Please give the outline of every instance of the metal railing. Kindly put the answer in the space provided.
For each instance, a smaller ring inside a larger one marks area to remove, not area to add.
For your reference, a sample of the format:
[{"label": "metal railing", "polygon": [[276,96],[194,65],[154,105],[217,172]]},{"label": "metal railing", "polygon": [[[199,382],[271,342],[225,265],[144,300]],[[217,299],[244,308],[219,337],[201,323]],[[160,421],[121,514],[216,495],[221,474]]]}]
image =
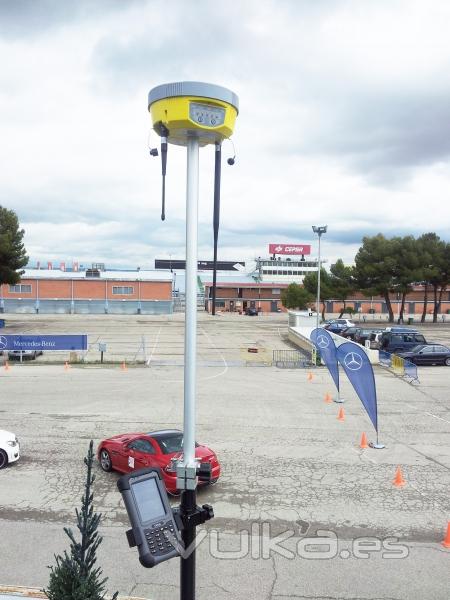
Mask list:
[{"label": "metal railing", "polygon": [[419,383],[417,368],[415,364],[399,356],[380,350],[379,353],[379,359],[380,365],[385,367],[392,371],[395,374],[403,378],[408,378],[412,382]]},{"label": "metal railing", "polygon": [[311,361],[301,352],[297,350],[273,350],[273,365],[279,368],[305,368],[311,365]]}]

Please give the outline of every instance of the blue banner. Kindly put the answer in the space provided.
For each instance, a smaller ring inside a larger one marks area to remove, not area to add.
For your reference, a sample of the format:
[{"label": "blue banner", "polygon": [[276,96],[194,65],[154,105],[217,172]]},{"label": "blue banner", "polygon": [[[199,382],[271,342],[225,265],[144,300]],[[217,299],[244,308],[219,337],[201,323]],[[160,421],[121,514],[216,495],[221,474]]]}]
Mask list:
[{"label": "blue banner", "polygon": [[322,328],[316,328],[310,333],[310,338],[320,353],[320,355],[328,369],[334,381],[339,393],[339,370],[336,347],[334,340],[328,331]]},{"label": "blue banner", "polygon": [[377,402],[375,380],[372,366],[366,353],[362,347],[355,343],[345,342],[337,348],[337,356],[339,361],[366,410],[373,424],[376,431],[378,432],[377,416]]},{"label": "blue banner", "polygon": [[37,350],[41,351],[74,350],[87,350],[87,335],[0,335],[0,350]]}]

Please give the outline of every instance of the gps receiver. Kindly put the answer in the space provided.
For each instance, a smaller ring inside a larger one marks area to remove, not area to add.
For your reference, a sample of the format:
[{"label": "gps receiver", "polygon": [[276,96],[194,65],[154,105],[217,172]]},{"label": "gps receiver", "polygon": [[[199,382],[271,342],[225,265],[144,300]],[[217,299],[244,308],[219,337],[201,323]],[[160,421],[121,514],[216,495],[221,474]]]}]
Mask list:
[{"label": "gps receiver", "polygon": [[132,528],[127,533],[127,537],[130,547],[137,546],[139,554],[139,560],[144,567],[150,568],[164,561],[179,555],[182,547],[180,535],[161,475],[159,468],[144,468],[123,476],[117,481],[118,488],[122,495]]}]

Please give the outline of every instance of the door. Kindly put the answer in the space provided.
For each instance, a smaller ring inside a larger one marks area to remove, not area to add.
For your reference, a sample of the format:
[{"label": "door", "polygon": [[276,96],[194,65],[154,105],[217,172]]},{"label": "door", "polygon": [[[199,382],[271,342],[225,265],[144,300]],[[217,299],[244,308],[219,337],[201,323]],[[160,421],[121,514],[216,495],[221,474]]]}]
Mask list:
[{"label": "door", "polygon": [[135,440],[128,445],[128,453],[127,470],[132,471],[146,467],[153,466],[153,458],[155,451],[150,441],[145,439],[140,438],[140,439]]},{"label": "door", "polygon": [[278,302],[276,301],[271,301],[271,312],[277,312],[278,308]]},{"label": "door", "polygon": [[432,346],[425,346],[420,352],[420,356],[418,356],[418,362],[423,365],[431,365],[436,359],[434,353],[434,347]]},{"label": "door", "polygon": [[435,358],[436,364],[445,364],[446,359],[449,355],[448,356],[448,351],[446,347],[437,345],[433,347],[434,349]]}]

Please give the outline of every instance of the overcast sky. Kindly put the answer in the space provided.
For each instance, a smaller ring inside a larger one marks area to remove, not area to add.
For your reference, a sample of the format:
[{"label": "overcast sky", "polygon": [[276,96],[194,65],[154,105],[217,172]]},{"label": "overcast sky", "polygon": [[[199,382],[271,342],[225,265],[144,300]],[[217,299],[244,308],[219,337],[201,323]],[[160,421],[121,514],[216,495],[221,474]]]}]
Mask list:
[{"label": "overcast sky", "polygon": [[[317,253],[310,225],[328,224],[322,254],[331,262],[340,257],[351,263],[364,235],[418,235],[431,230],[450,240],[450,2],[446,0],[236,0],[232,3],[196,0],[0,0],[0,205],[16,210],[26,232],[25,241],[31,261],[104,262],[109,266],[152,268],[154,257],[184,258],[185,149],[169,146],[166,221],[160,222],[160,161],[148,155],[150,121],[147,109],[148,90],[161,83],[185,80],[204,81],[227,86],[239,95],[240,111],[233,138],[237,156],[235,166],[223,165],[219,259],[239,260],[268,255],[269,242],[311,243]],[[212,259],[213,147],[201,150],[199,259]],[[224,143],[225,157],[233,154],[231,143]]]}]

